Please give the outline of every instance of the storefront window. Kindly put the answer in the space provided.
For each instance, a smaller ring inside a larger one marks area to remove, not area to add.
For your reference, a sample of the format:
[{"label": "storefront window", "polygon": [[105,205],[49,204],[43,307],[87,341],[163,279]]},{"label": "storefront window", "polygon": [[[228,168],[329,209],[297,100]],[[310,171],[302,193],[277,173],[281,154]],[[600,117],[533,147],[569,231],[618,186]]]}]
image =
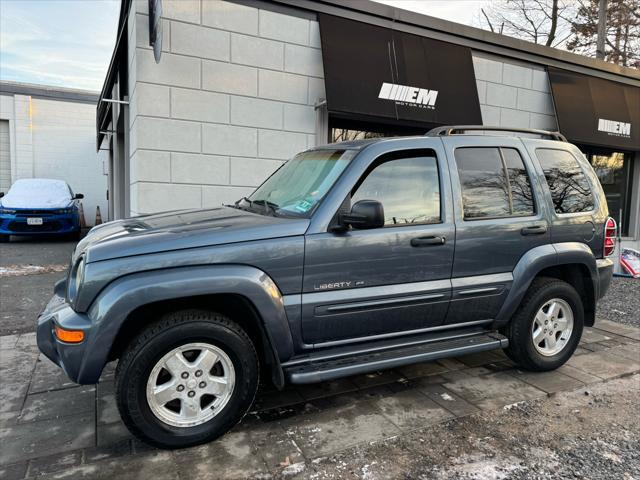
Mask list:
[{"label": "storefront window", "polygon": [[617,221],[623,236],[628,235],[629,227],[631,191],[632,167],[632,155],[628,153],[597,149],[583,148],[583,151],[589,160],[595,171],[603,188],[607,201],[610,215]]},{"label": "storefront window", "polygon": [[354,130],[342,128],[333,128],[331,131],[331,143],[339,142],[359,140],[372,138],[376,138],[385,137],[384,133],[366,131],[358,130]]}]

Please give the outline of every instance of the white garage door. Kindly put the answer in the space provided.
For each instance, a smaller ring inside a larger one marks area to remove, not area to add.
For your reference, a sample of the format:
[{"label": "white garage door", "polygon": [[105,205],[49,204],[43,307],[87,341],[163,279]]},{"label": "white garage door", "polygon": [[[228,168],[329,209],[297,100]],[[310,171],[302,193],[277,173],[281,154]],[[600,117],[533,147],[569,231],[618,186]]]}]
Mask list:
[{"label": "white garage door", "polygon": [[9,120],[0,120],[0,192],[4,192],[6,193],[11,185],[11,164],[10,160],[9,129]]}]

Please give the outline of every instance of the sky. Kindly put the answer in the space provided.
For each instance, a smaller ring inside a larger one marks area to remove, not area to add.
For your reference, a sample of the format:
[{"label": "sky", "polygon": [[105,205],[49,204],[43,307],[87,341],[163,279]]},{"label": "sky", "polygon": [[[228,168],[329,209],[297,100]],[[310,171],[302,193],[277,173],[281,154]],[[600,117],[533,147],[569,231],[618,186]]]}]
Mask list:
[{"label": "sky", "polygon": [[0,0],[0,79],[21,82],[99,91],[107,71],[115,42],[120,5],[119,0]]},{"label": "sky", "polygon": [[[101,90],[116,39],[120,0],[0,0],[0,80],[4,80],[97,91]],[[482,6],[488,4],[490,0],[375,0],[384,3],[457,22],[471,25],[478,15]]]}]

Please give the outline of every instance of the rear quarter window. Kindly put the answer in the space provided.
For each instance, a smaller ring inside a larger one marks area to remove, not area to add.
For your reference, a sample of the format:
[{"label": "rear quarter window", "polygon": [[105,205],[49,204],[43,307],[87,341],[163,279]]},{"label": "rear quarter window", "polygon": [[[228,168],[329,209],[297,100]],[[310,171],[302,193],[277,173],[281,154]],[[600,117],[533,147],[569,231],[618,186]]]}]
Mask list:
[{"label": "rear quarter window", "polygon": [[555,212],[561,214],[585,212],[593,210],[595,205],[590,183],[575,157],[569,151],[553,149],[537,149],[536,154],[544,173],[547,184],[550,190]]}]

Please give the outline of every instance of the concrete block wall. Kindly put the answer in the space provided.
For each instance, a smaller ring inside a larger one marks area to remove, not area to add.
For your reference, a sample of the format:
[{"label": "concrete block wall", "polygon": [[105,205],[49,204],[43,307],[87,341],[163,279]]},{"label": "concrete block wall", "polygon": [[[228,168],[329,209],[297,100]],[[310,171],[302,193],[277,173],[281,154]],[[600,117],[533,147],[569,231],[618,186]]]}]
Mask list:
[{"label": "concrete block wall", "polygon": [[325,95],[318,23],[311,20],[219,0],[164,0],[163,5],[163,51],[160,63],[156,65],[148,40],[148,1],[139,0],[133,4],[128,27],[132,47],[129,51],[131,215],[183,208],[211,207],[234,201],[248,194],[286,160],[298,152],[315,145],[316,114],[313,105]]},{"label": "concrete block wall", "polygon": [[543,129],[548,130],[557,130],[557,124],[547,72],[544,67],[520,62],[479,52],[473,52],[473,61],[483,122],[484,125]]}]

